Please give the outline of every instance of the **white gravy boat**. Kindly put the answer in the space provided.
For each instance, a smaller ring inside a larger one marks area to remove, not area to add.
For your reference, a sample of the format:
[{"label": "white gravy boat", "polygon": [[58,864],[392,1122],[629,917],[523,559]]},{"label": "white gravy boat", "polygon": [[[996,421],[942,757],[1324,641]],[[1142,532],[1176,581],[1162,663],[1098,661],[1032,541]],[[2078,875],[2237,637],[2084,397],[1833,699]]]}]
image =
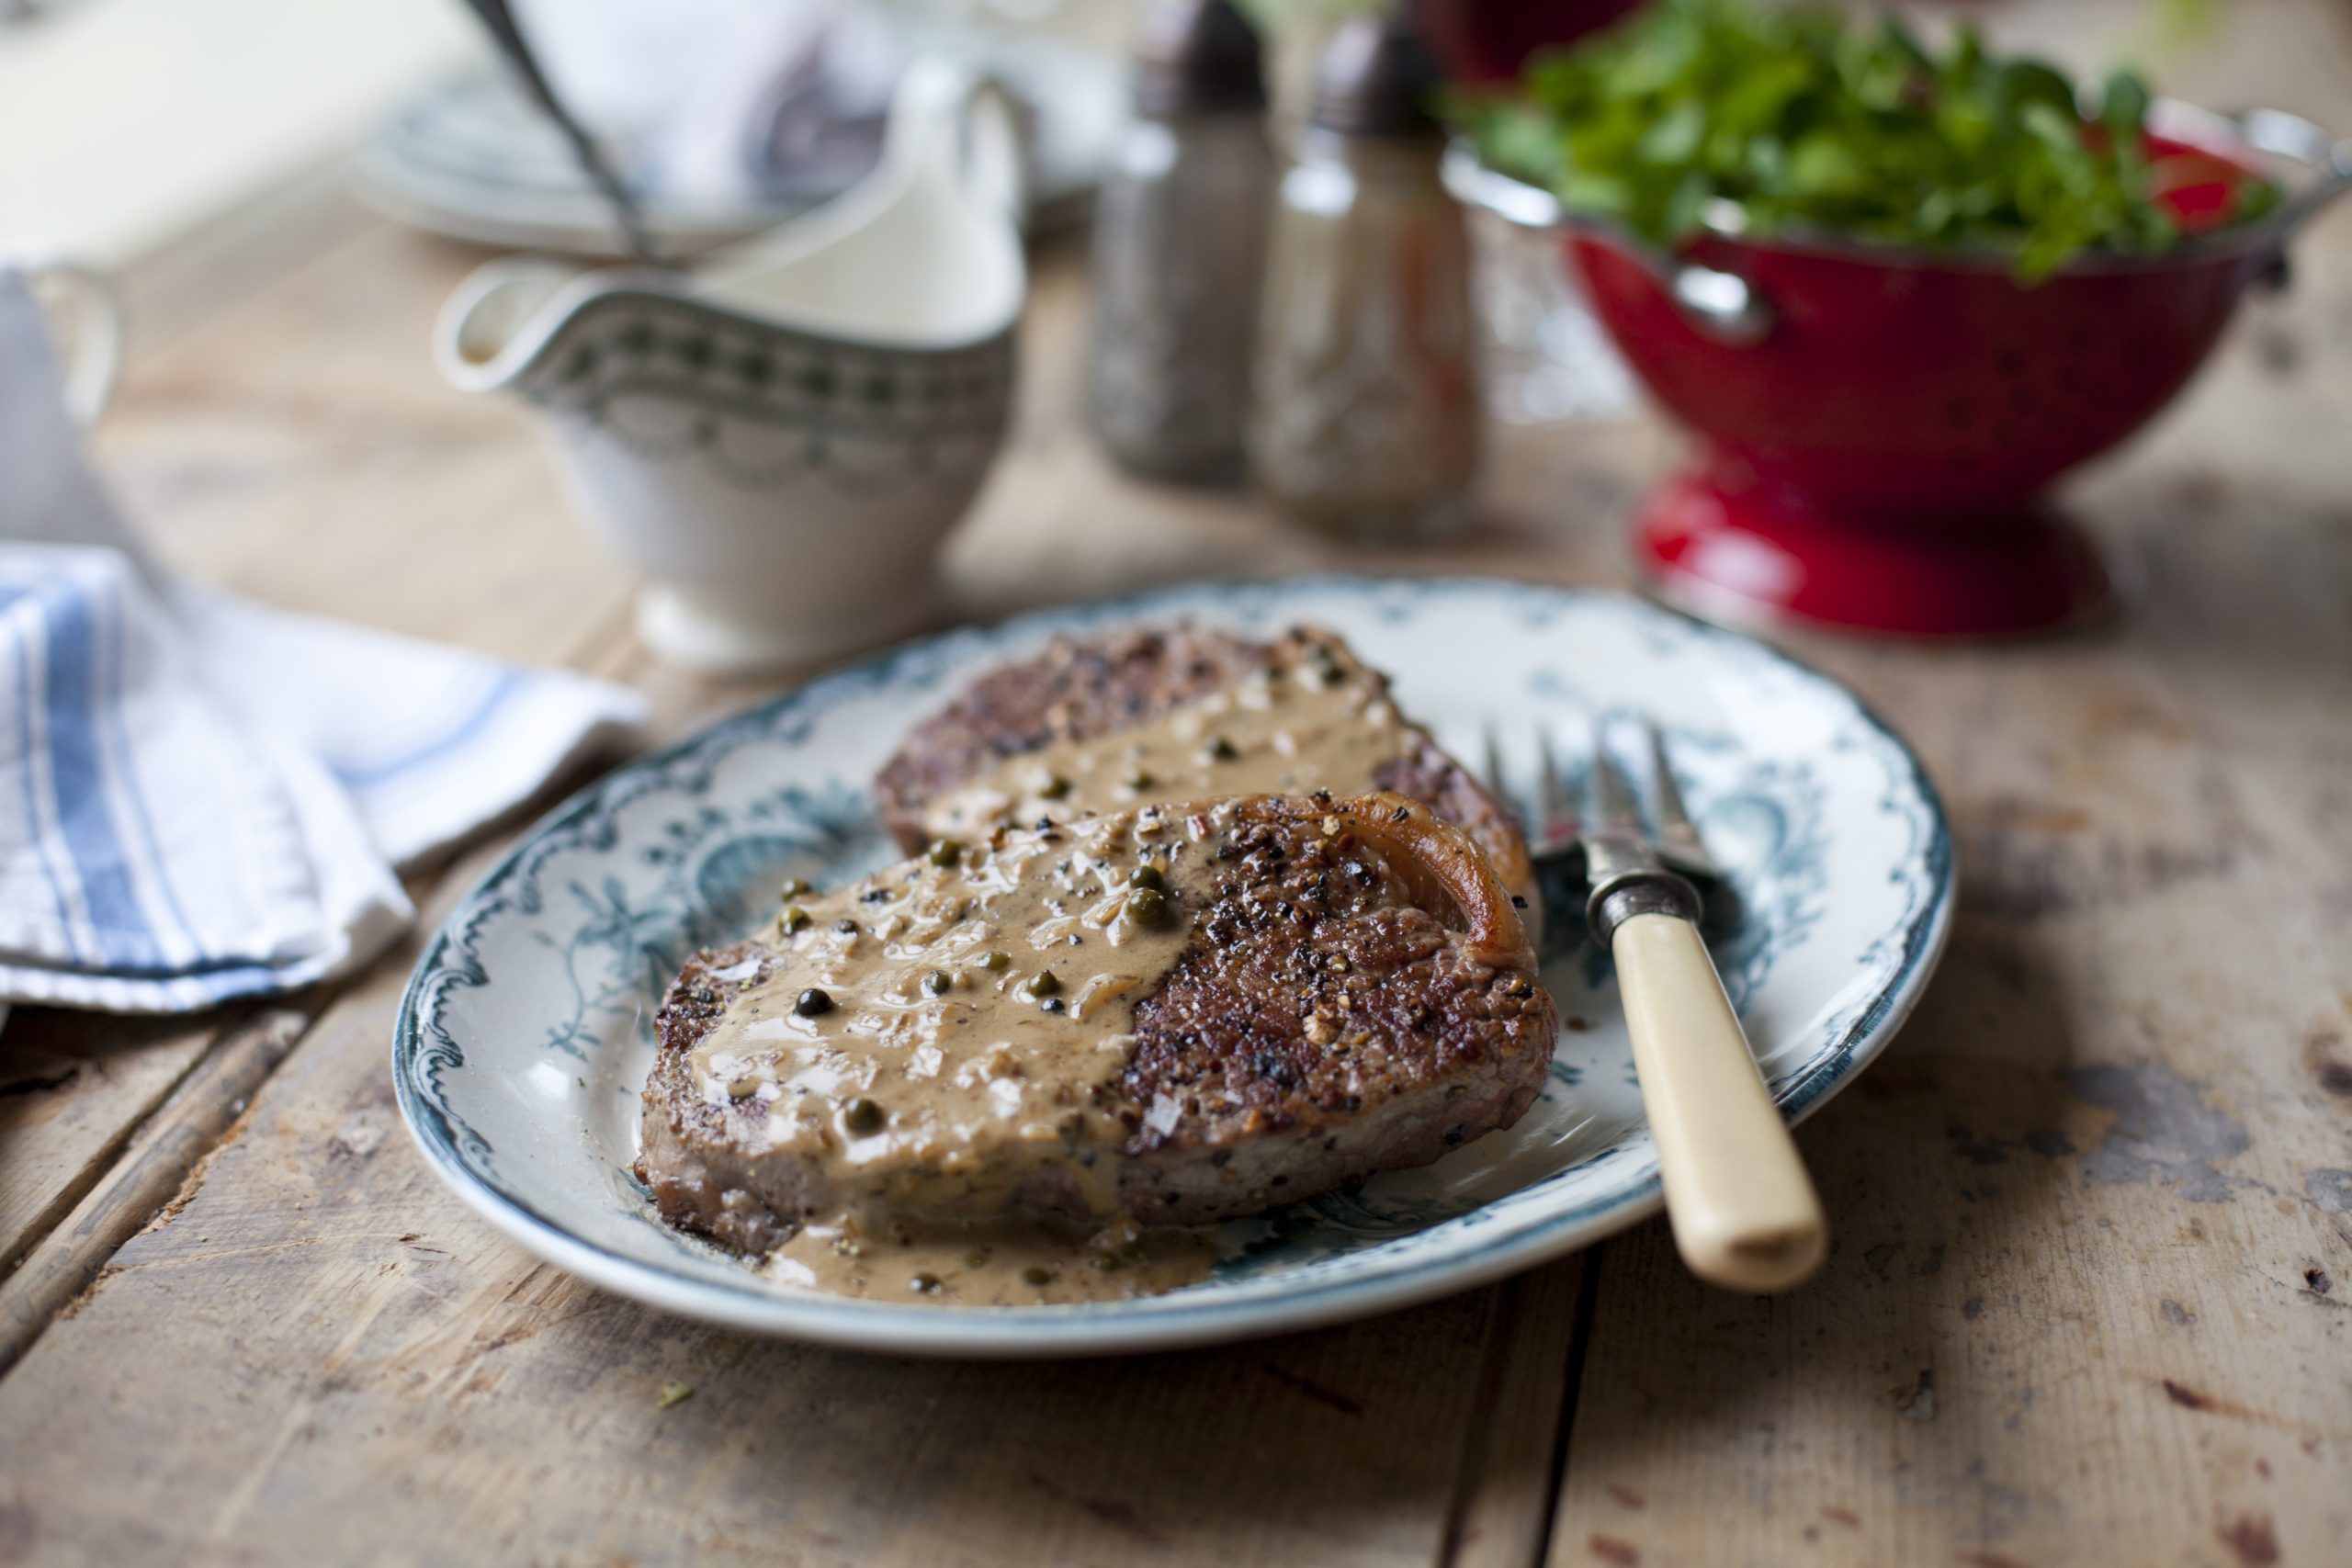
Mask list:
[{"label": "white gravy boat", "polygon": [[1019,230],[1019,152],[1005,97],[955,66],[926,61],[909,70],[894,98],[884,153],[875,174],[834,201],[766,235],[708,255],[691,275],[574,267],[542,258],[505,259],[477,269],[455,291],[435,328],[435,356],[445,378],[464,390],[509,390],[538,408],[570,502],[602,544],[646,575],[637,608],[640,635],[665,660],[710,673],[744,672],[887,639],[920,622],[932,608],[938,546],[967,509],[1002,443],[1014,377],[1014,335],[1027,288]]}]

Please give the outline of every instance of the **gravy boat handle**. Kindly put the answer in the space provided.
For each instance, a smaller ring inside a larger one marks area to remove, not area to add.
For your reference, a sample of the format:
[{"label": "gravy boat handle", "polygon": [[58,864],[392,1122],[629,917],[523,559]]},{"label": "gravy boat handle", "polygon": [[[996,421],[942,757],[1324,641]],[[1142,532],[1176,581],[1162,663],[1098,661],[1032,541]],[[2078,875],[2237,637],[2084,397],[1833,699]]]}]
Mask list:
[{"label": "gravy boat handle", "polygon": [[883,163],[906,178],[934,177],[954,185],[982,213],[1018,220],[1025,207],[1028,177],[1011,97],[998,83],[938,59],[921,59],[908,68],[895,90],[886,134]]}]

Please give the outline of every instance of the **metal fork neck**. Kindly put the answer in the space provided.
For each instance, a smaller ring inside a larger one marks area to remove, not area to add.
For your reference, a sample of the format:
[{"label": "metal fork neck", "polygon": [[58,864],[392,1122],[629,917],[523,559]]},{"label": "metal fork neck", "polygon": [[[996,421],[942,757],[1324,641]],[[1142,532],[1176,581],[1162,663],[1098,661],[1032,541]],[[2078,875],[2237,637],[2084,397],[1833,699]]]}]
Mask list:
[{"label": "metal fork neck", "polygon": [[1682,876],[1660,868],[1625,871],[1595,883],[1587,903],[1588,925],[1593,937],[1604,950],[1611,948],[1617,927],[1640,914],[1665,914],[1696,923],[1702,912],[1702,903],[1693,886]]}]

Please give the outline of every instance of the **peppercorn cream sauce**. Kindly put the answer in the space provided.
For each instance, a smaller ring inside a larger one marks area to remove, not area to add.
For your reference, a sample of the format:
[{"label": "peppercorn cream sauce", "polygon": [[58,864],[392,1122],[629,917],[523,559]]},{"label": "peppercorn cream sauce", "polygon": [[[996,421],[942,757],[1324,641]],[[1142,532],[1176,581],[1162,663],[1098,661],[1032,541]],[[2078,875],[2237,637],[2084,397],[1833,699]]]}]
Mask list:
[{"label": "peppercorn cream sauce", "polygon": [[[768,1260],[772,1276],[830,1292],[968,1302],[1080,1300],[1171,1287],[1206,1272],[1205,1240],[1116,1224],[1119,1151],[1140,1119],[1118,1086],[1133,1046],[1133,1007],[1177,964],[1208,886],[1207,852],[1232,822],[1230,803],[1175,811],[1154,807],[1062,826],[997,831],[982,843],[946,845],[828,896],[799,898],[783,912],[768,977],[739,993],[691,1054],[695,1079],[713,1102],[756,1100],[767,1108],[762,1152],[792,1155],[817,1172],[820,1213]],[[1074,1226],[1003,1217],[1024,1208],[1063,1208],[1088,1216]]]},{"label": "peppercorn cream sauce", "polygon": [[1296,660],[1251,671],[1228,688],[1136,727],[1082,739],[1061,739],[1005,760],[926,805],[925,830],[943,836],[974,833],[996,825],[1248,794],[1306,794],[1325,789],[1343,797],[1374,791],[1380,768],[1412,753],[1423,736],[1399,716],[1382,679],[1320,642],[1303,641]]},{"label": "peppercorn cream sauce", "polygon": [[846,1215],[834,1223],[809,1224],[768,1256],[762,1271],[780,1282],[841,1295],[960,1305],[1063,1304],[1160,1294],[1207,1279],[1215,1259],[1213,1227],[1143,1226],[1127,1218],[1095,1227],[1036,1217],[1003,1216],[988,1222],[928,1222],[888,1217],[870,1222]]}]

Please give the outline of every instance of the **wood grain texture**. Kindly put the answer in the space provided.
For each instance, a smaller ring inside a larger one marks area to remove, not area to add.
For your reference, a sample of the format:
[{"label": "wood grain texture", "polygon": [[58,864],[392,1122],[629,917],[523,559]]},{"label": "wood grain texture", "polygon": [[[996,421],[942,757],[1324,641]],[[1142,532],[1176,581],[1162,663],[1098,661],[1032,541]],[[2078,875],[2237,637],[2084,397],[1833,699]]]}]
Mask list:
[{"label": "wood grain texture", "polygon": [[1565,1450],[1566,1421],[1572,1404],[1598,1248],[1589,1250],[1507,1280],[1496,1293],[1484,1375],[1475,1404],[1482,1416],[1471,1424],[1444,1560],[1447,1568],[1531,1568],[1541,1561]]},{"label": "wood grain texture", "polygon": [[221,1021],[130,1021],[37,1009],[20,1009],[9,1019],[0,1054],[0,1279],[97,1183],[140,1122],[166,1097],[221,1030]]},{"label": "wood grain texture", "polygon": [[[1487,1426],[1554,1442],[1567,1325],[1543,1321],[1550,1296],[1487,1291],[1362,1327],[1193,1355],[1035,1369],[895,1362],[753,1341],[639,1310],[563,1279],[491,1235],[424,1169],[397,1122],[383,1056],[412,943],[327,1008],[243,1128],[0,1384],[0,1551],[57,1562],[318,1562],[370,1540],[393,1560],[885,1562],[1435,1562],[1463,1493],[1462,1466]],[[330,354],[390,427],[368,430],[360,466],[373,475],[360,536],[311,549],[314,508],[347,483],[307,454],[250,457],[268,493],[259,509],[177,486],[164,460],[203,424],[328,399],[316,358],[266,353],[196,390],[145,403],[164,372],[142,372],[116,437],[124,468],[183,505],[186,558],[253,591],[628,675],[650,692],[669,731],[753,697],[646,669],[582,571],[514,581],[501,617],[433,592],[447,574],[386,534],[413,513],[461,535],[526,491],[517,560],[554,547],[530,533],[554,514],[525,433],[388,368],[413,343],[363,323]],[[1043,592],[1113,591],[1198,573],[1208,561],[1264,566],[1263,523],[1234,498],[1124,497],[1099,471],[1073,477],[1068,441],[1053,440],[1082,311],[1073,256],[1048,257],[1032,317],[1030,388],[1017,440],[956,557],[963,611],[1001,615]],[[245,332],[319,331],[356,291],[404,299],[447,283],[442,250],[363,222],[280,288],[232,307]],[[424,904],[428,924],[489,861],[485,847],[436,880]],[[196,324],[164,357],[196,376],[226,329]],[[446,423],[462,477],[391,460],[400,447],[433,448]],[[101,1453],[143,1454],[130,1484],[79,1485]],[[1520,1416],[1497,1425],[1482,1391],[1508,1367]],[[1521,1459],[1517,1485],[1545,1492],[1548,1458]],[[1300,565],[1329,561],[1329,547],[1295,541]],[[1520,1501],[1515,1528],[1540,1527],[1541,1507]],[[664,1409],[668,1383],[695,1393]]]},{"label": "wood grain texture", "polygon": [[[571,1281],[491,1234],[425,1170],[397,1120],[384,1051],[413,942],[323,1016],[195,1187],[113,1257],[105,1280],[0,1382],[0,1545],[43,1562],[315,1562],[374,1541],[397,1561],[1007,1563],[1247,1562],[1345,1565],[1436,1562],[1471,1430],[1492,1417],[1482,1394],[1491,1340],[1498,1321],[1494,1289],[1349,1329],[1186,1355],[1046,1366],[897,1361],[760,1341],[663,1316]],[[143,1456],[96,1487],[79,1479],[125,1453]],[[453,891],[489,863],[484,851],[453,868]],[[664,1407],[670,1383],[693,1393]]]},{"label": "wood grain texture", "polygon": [[215,1042],[96,1187],[0,1286],[0,1373],[15,1363],[28,1345],[96,1280],[120,1245],[168,1204],[204,1159],[229,1135],[255,1092],[286,1057],[312,1021],[301,1011],[281,1007],[266,1009],[242,1021]]},{"label": "wood grain texture", "polygon": [[[766,1343],[661,1316],[575,1284],[500,1240],[426,1173],[399,1125],[383,1062],[412,943],[331,998],[242,1124],[0,1382],[0,1562],[91,1562],[1450,1563],[1461,1568],[1582,1563],[2299,1564],[2342,1561],[2352,1519],[2352,213],[2334,214],[2302,247],[2295,292],[2252,308],[2213,372],[2134,449],[2073,493],[2123,569],[2132,602],[2119,625],[2066,642],[1970,651],[1800,643],[1914,739],[1950,800],[1964,896],[1947,968],[1889,1055],[1799,1135],[1841,1240],[1820,1281],[1769,1303],[1695,1286],[1657,1224],[1522,1279],[1366,1325],[1216,1351],[1058,1366],[958,1367]],[[226,226],[146,288],[159,321],[103,446],[119,486],[175,561],[277,601],[637,681],[673,734],[765,688],[711,688],[646,666],[626,634],[627,581],[578,541],[520,417],[438,388],[422,350],[431,310],[474,256],[359,217],[324,186],[287,196],[259,232]],[[1356,556],[1283,529],[1244,501],[1125,484],[1078,435],[1079,257],[1060,245],[1041,256],[1012,447],[947,555],[955,614],[974,616],[1196,577],[1349,567],[1623,585],[1614,530],[1674,448],[1657,424],[1501,434],[1477,525],[1440,551]],[[170,1119],[154,1114],[225,1026],[132,1026],[26,1011],[0,1037],[17,1094],[0,1094],[0,1247],[35,1243]],[[2189,96],[2275,102],[2352,130],[2352,15],[2329,0],[2241,0],[2215,42],[2165,62]],[[2137,42],[2147,10],[2123,0],[2053,0],[1998,16],[2086,60]],[[430,919],[497,850],[494,839],[420,888]]]},{"label": "wood grain texture", "polygon": [[[1918,1012],[1883,1060],[1800,1134],[1839,1241],[1820,1280],[1769,1303],[1705,1292],[1676,1273],[1667,1234],[1655,1224],[1606,1248],[1549,1560],[1566,1564],[1949,1563],[2007,1568],[2082,1562],[2218,1564],[2336,1563],[2352,1552],[2352,213],[2336,211],[2299,246],[2292,294],[2252,308],[2208,378],[2128,457],[2077,489],[2078,505],[2121,567],[2128,609],[2116,625],[2064,643],[1968,653],[1805,643],[1798,650],[1853,684],[1917,746],[1948,801],[1959,840],[1960,911],[1951,949]],[[2220,103],[2268,101],[2352,128],[2352,13],[2282,0],[2234,9],[2222,45],[2174,71],[2188,95]]]},{"label": "wood grain texture", "polygon": [[[627,578],[575,542],[519,415],[450,395],[435,378],[423,346],[434,310],[475,255],[413,238],[357,215],[334,170],[266,197],[127,276],[133,363],[97,447],[107,480],[151,545],[170,562],[269,601],[557,663],[611,651],[627,604]],[[235,1019],[124,1021],[21,1007],[10,1017],[0,1055],[0,1273],[11,1267],[82,1199],[131,1134]]]}]

